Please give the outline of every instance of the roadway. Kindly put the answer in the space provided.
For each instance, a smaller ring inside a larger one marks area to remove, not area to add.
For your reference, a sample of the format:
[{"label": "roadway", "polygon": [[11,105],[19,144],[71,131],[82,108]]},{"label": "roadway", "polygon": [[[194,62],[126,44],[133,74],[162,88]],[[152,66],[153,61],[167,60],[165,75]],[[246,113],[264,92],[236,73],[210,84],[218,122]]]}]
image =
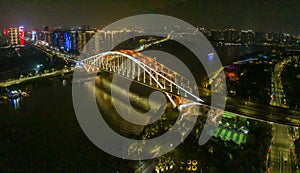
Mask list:
[{"label": "roadway", "polygon": [[290,136],[288,132],[288,126],[285,125],[273,124],[272,131],[273,131],[272,146],[270,152],[270,156],[269,167],[271,172],[274,173],[292,173],[292,167],[293,163],[292,159],[291,150],[293,146],[292,138]]},{"label": "roadway", "polygon": [[281,62],[278,62],[274,67],[274,71],[272,72],[271,83],[271,98],[270,105],[279,107],[288,108],[287,104],[286,103],[285,96],[283,90],[282,82],[281,81],[281,77],[280,77],[283,66],[285,62],[285,60]]},{"label": "roadway", "polygon": [[[254,102],[244,101],[240,99],[230,97],[226,97],[226,104],[225,109],[226,111],[235,113],[236,115],[256,120],[271,122],[288,125],[296,126],[300,126],[300,113],[299,111],[291,110],[284,108],[277,107],[259,104]],[[210,105],[210,100],[208,96],[210,95],[209,91],[207,91],[201,90],[200,92],[202,96],[201,97],[205,102],[208,105]],[[206,97],[203,96],[206,95]]]},{"label": "roadway", "polygon": [[[40,78],[51,77],[59,75],[64,75],[62,74],[70,73],[74,71],[74,67],[70,67],[72,68],[67,70],[66,69],[54,71],[49,73],[46,73],[38,75],[30,76],[12,80],[4,82],[0,82],[0,87],[7,87],[25,82],[35,80]],[[45,47],[42,47],[38,44],[34,44],[33,46],[39,50],[44,52],[45,53],[49,56],[57,55],[60,58],[62,58],[66,61],[71,61],[76,62],[76,60],[70,58],[70,56],[60,52],[60,51],[54,49],[50,49]]]},{"label": "roadway", "polygon": [[[285,125],[273,124],[272,129],[273,134],[272,143],[270,147],[270,151],[269,156],[270,159],[268,163],[269,171],[276,173],[292,173],[293,171],[292,167],[293,163],[292,156],[293,158],[292,152],[293,142],[288,130],[289,126]],[[285,60],[282,62],[278,62],[274,67],[274,71],[272,72],[271,83],[271,98],[270,105],[282,108],[289,108],[286,104],[285,96],[283,90],[281,79],[280,75],[284,64]],[[285,114],[284,117],[285,119]]]},{"label": "roadway", "polygon": [[62,75],[66,73],[70,73],[73,72],[74,68],[71,68],[71,70],[60,70],[49,73],[42,74],[29,77],[26,77],[18,79],[11,80],[6,82],[0,82],[0,87],[10,87],[8,86],[16,85],[21,83],[30,81],[42,78],[57,76],[58,75]]}]

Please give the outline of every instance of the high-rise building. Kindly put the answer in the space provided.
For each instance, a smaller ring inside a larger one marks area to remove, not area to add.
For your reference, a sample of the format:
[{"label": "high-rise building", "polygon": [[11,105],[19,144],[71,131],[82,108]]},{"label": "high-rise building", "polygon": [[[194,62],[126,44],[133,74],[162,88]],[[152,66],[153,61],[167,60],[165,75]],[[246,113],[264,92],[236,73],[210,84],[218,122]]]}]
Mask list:
[{"label": "high-rise building", "polygon": [[[67,28],[63,28],[59,27],[54,29],[54,30],[49,29],[47,26],[44,26],[43,31],[39,31],[37,38],[37,40],[41,41],[47,45],[47,43],[53,48],[55,48],[67,51],[73,53],[78,53],[84,49],[86,45],[92,38],[96,33],[96,29],[89,29],[89,25],[88,27],[87,25],[82,28],[81,28],[77,26],[72,28],[73,29]],[[100,40],[98,37],[97,41],[93,41],[95,42],[89,44],[89,53],[95,53],[100,51],[100,44],[104,38],[101,38],[104,36],[106,36],[106,34],[101,34],[101,36]]]},{"label": "high-rise building", "polygon": [[[85,47],[89,40],[93,37],[96,32],[95,30],[81,30],[77,32],[78,34],[77,41],[78,51],[82,51]],[[92,44],[89,45],[93,46]]]},{"label": "high-rise building", "polygon": [[242,44],[247,45],[253,45],[254,43],[255,34],[254,31],[250,30],[242,30],[241,33],[241,40]]},{"label": "high-rise building", "polygon": [[10,43],[12,45],[18,45],[19,41],[19,39],[18,28],[14,27],[13,27],[9,29]]},{"label": "high-rise building", "polygon": [[24,43],[24,28],[25,27],[21,26],[19,28],[19,45],[22,45],[23,47]]},{"label": "high-rise building", "polygon": [[77,50],[78,52],[78,31],[74,30],[71,30],[70,33],[71,48],[73,50]]},{"label": "high-rise building", "polygon": [[240,33],[234,29],[226,29],[224,32],[224,40],[227,42],[236,42],[240,40]]},{"label": "high-rise building", "polygon": [[66,51],[70,51],[71,49],[71,40],[70,33],[66,31],[64,33],[64,50]]},{"label": "high-rise building", "polygon": [[78,33],[77,42],[78,51],[82,51],[84,46],[84,33],[85,32],[81,31],[76,32]]},{"label": "high-rise building", "polygon": [[50,32],[48,31],[41,31],[41,35],[40,40],[45,42],[49,44],[50,46],[51,44]]},{"label": "high-rise building", "polygon": [[224,41],[224,32],[220,30],[212,30],[211,32],[211,36],[213,41]]},{"label": "high-rise building", "polygon": [[51,41],[51,45],[56,48],[60,48],[60,40],[59,42],[60,36],[60,31],[55,31],[51,34],[52,38]]},{"label": "high-rise building", "polygon": [[86,32],[85,30],[86,36],[86,43],[85,44],[93,37],[96,32],[93,30],[87,30]]},{"label": "high-rise building", "polygon": [[36,42],[37,40],[37,32],[33,30],[31,32],[31,41],[32,41]]},{"label": "high-rise building", "polygon": [[62,30],[58,32],[59,34],[59,38],[58,43],[59,41],[59,49],[62,49],[63,51],[64,47],[64,33]]}]

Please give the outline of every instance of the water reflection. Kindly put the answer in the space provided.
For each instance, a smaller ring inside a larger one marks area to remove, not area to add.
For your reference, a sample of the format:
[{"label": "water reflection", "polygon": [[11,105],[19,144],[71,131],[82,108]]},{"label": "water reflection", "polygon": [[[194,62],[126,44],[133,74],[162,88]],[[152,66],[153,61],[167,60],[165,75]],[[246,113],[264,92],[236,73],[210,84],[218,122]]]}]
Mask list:
[{"label": "water reflection", "polygon": [[[128,105],[124,104],[122,100],[123,99],[115,99],[113,103],[112,98],[110,91],[111,92],[110,90],[112,86],[111,83],[108,78],[104,77],[97,76],[95,79],[96,86],[95,90],[96,98],[99,108],[99,110],[106,121],[113,130],[125,136],[132,135],[132,134],[137,135],[139,135],[143,129],[144,126],[140,125],[137,125],[125,120],[118,112],[115,108],[115,104],[117,104],[121,106],[124,110],[123,111],[130,115],[134,116],[135,115],[132,111]],[[142,103],[144,103],[146,99],[139,98],[142,100],[138,100],[141,102],[140,106],[145,109],[145,107]],[[121,96],[122,90],[121,92],[120,90],[120,98]],[[90,87],[94,87],[92,86],[87,86]]]},{"label": "water reflection", "polygon": [[19,109],[20,107],[20,97],[17,98],[11,99],[10,98],[10,103],[15,110]]}]

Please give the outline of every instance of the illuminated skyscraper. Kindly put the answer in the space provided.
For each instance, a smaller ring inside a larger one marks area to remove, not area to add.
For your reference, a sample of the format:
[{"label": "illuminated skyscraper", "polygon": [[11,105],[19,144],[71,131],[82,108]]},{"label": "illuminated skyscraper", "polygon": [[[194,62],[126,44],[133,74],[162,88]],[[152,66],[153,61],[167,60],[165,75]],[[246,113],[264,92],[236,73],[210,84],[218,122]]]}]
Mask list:
[{"label": "illuminated skyscraper", "polygon": [[12,28],[8,29],[10,30],[9,34],[10,38],[10,44],[13,45],[18,45],[19,41],[18,39],[19,37],[18,32],[18,28]]},{"label": "illuminated skyscraper", "polygon": [[54,32],[53,33],[52,46],[57,47],[55,48],[59,48],[59,31],[56,31]]},{"label": "illuminated skyscraper", "polygon": [[70,34],[69,33],[65,31],[64,34],[64,50],[66,51],[70,51],[71,49],[71,41]]},{"label": "illuminated skyscraper", "polygon": [[85,47],[88,42],[93,36],[96,32],[94,30],[90,30],[86,31],[82,30],[83,31],[78,31],[78,47],[79,51],[82,51]]},{"label": "illuminated skyscraper", "polygon": [[33,30],[31,33],[31,41],[37,41],[37,35],[36,31]]},{"label": "illuminated skyscraper", "polygon": [[78,32],[74,30],[71,30],[70,34],[71,48],[73,50],[78,50]]},{"label": "illuminated skyscraper", "polygon": [[24,43],[24,28],[25,27],[21,26],[19,28],[19,45],[22,45],[23,47]]},{"label": "illuminated skyscraper", "polygon": [[82,31],[78,31],[77,42],[78,51],[82,51],[84,46],[83,43],[83,32]]},{"label": "illuminated skyscraper", "polygon": [[42,31],[41,34],[41,40],[47,42],[50,46],[51,42],[50,37],[50,32],[48,31]]}]

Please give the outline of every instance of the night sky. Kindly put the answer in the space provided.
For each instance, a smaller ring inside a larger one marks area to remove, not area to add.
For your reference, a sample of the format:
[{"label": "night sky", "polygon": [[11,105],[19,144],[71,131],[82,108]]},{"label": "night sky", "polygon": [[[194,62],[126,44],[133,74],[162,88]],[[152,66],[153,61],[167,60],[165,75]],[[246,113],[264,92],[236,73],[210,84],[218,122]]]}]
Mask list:
[{"label": "night sky", "polygon": [[27,29],[32,28],[42,28],[43,24],[52,27],[60,26],[67,27],[89,25],[92,27],[100,28],[110,23],[122,18],[137,14],[153,13],[157,13],[169,15],[185,20],[195,26],[218,29],[230,28],[241,29],[251,29],[257,31],[266,31],[285,32],[295,34],[300,34],[300,0],[294,0],[287,1],[279,0],[223,0],[185,0],[156,0],[148,0],[144,1],[136,0],[118,0],[108,1],[100,0],[96,1],[86,0],[66,0],[62,1],[54,0],[50,1],[36,0],[0,0],[0,30],[6,27],[24,25]]}]

